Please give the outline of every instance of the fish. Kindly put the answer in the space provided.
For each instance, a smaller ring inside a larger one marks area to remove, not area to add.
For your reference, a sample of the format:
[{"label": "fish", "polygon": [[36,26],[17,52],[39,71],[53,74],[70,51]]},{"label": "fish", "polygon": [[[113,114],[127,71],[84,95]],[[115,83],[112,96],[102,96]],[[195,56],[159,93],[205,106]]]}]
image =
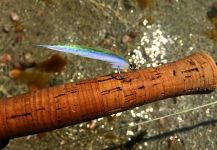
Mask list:
[{"label": "fish", "polygon": [[36,46],[47,48],[49,49],[58,51],[67,53],[71,53],[75,55],[77,55],[88,58],[104,61],[110,63],[112,68],[117,69],[123,69],[121,70],[129,69],[130,67],[129,63],[121,56],[111,51],[104,49],[99,49],[93,48],[77,45],[38,45]]}]

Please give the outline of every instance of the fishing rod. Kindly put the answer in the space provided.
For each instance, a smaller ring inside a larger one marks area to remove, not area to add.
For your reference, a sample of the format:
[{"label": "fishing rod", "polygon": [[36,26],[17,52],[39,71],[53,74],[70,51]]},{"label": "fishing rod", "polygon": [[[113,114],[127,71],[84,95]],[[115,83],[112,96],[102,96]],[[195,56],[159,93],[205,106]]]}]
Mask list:
[{"label": "fishing rod", "polygon": [[156,67],[145,68],[145,69],[129,71],[121,74],[125,77],[123,78],[118,78],[119,74],[112,74],[76,82],[72,83],[68,83],[54,87],[51,87],[44,89],[9,98],[4,99],[0,101],[0,140],[2,141],[41,132],[48,131],[79,123],[127,110],[139,106],[167,98],[183,95],[194,94],[204,94],[212,92],[217,87],[217,67],[213,59],[207,54],[203,52],[200,52],[184,58],[175,62]]}]

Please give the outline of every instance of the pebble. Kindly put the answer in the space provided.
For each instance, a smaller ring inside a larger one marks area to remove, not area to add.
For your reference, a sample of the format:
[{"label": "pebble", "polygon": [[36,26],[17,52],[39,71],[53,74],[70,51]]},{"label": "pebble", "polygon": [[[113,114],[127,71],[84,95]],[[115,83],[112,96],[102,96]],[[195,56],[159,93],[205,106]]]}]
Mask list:
[{"label": "pebble", "polygon": [[3,32],[8,33],[10,32],[10,26],[8,25],[4,25],[2,29]]},{"label": "pebble", "polygon": [[7,63],[11,61],[12,60],[11,55],[7,54],[4,54],[0,56],[0,63],[6,64]]},{"label": "pebble", "polygon": [[131,31],[129,34],[129,36],[133,39],[137,37],[138,33],[134,31]]},{"label": "pebble", "polygon": [[19,17],[17,13],[16,12],[12,12],[10,15],[11,20],[15,22],[19,21],[20,18]]},{"label": "pebble", "polygon": [[127,34],[126,34],[122,37],[121,42],[124,44],[126,44],[132,41],[132,38]]}]

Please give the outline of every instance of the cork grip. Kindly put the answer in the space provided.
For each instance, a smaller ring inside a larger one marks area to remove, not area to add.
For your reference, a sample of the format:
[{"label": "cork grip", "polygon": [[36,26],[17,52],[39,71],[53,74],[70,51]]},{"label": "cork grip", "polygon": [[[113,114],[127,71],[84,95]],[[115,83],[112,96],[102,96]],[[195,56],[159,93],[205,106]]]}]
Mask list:
[{"label": "cork grip", "polygon": [[189,94],[208,93],[214,90],[217,85],[217,68],[215,63],[211,57],[204,52],[200,52],[187,57],[173,63],[166,64],[155,68],[147,68],[140,70],[133,70],[125,73],[108,75],[85,80],[74,83],[69,83],[32,92],[5,99],[0,100],[0,140],[4,140],[55,129],[78,123],[84,122],[90,120],[115,113],[148,103],[176,96]]}]

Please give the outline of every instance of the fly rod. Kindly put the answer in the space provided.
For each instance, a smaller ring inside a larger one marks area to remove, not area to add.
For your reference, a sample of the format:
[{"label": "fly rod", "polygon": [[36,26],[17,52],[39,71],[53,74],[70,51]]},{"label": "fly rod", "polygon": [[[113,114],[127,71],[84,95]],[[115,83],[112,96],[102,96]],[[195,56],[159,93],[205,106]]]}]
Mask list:
[{"label": "fly rod", "polygon": [[217,67],[213,59],[209,55],[204,52],[200,52],[179,60],[175,62],[166,64],[156,67],[145,68],[140,70],[132,70],[121,74],[112,74],[93,78],[71,83],[68,83],[31,92],[25,94],[3,99],[0,100],[0,141],[6,141],[10,139],[28,135],[52,130],[87,121],[119,112],[123,111],[152,102],[176,96],[192,94],[205,94],[213,91],[217,86]]}]

